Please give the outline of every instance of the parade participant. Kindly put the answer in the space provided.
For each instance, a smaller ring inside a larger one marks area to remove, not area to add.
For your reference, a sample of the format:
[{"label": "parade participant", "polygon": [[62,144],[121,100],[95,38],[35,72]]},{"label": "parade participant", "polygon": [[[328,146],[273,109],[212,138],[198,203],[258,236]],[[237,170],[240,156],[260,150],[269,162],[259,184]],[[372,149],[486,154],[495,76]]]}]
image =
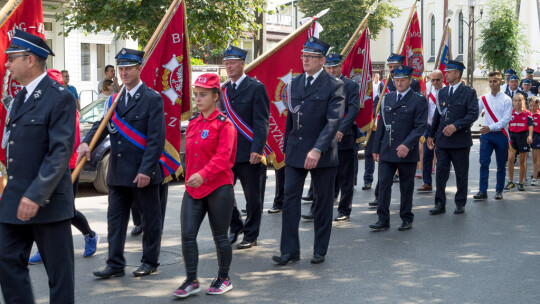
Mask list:
[{"label": "parade participant", "polygon": [[71,219],[74,215],[73,194],[69,165],[73,149],[75,137],[76,101],[74,96],[60,84],[49,77],[46,72],[46,60],[53,52],[42,38],[20,30],[16,30],[11,44],[5,52],[8,56],[5,66],[11,73],[12,78],[23,86],[11,104],[2,143],[6,150],[8,182],[0,202],[0,285],[6,303],[35,303],[27,263],[34,240],[42,256],[48,277],[49,295],[49,303],[74,303],[74,264],[73,243],[71,231]]},{"label": "parade participant", "polygon": [[190,120],[186,133],[186,190],[183,197],[181,211],[182,254],[184,258],[187,277],[183,284],[172,294],[177,297],[184,298],[200,291],[199,282],[197,278],[197,270],[199,257],[197,243],[197,237],[201,223],[207,213],[217,253],[217,259],[219,267],[218,274],[206,294],[223,294],[233,288],[229,275],[229,270],[232,259],[232,250],[227,234],[235,199],[233,186],[234,176],[232,169],[235,164],[235,160],[237,144],[237,132],[231,121],[215,106],[220,97],[220,84],[218,75],[209,73],[198,77],[193,86],[193,93],[195,104],[200,113],[193,116]]},{"label": "parade participant", "polygon": [[510,75],[508,78],[508,86],[505,92],[508,96],[512,99],[514,95],[519,94],[523,95],[526,99],[528,96],[521,89],[518,85],[519,81],[519,77],[516,75]]},{"label": "parade participant", "polygon": [[533,97],[529,102],[530,107],[534,123],[533,134],[533,140],[531,145],[532,149],[533,169],[533,176],[531,182],[531,186],[535,186],[538,185],[538,174],[540,170],[540,113],[539,109],[540,97]]},{"label": "parade participant", "polygon": [[537,95],[533,93],[531,89],[532,87],[532,81],[529,79],[523,79],[521,83],[521,87],[527,99],[525,100],[527,100],[533,97],[534,96],[536,96]]},{"label": "parade participant", "polygon": [[[143,255],[140,267],[133,272],[133,276],[145,276],[158,271],[162,231],[162,212],[160,204],[160,185],[163,181],[163,173],[159,163],[165,143],[165,129],[163,100],[160,94],[146,86],[140,78],[144,52],[131,49],[123,48],[116,56],[120,76],[125,86],[125,90],[119,98],[112,119],[99,138],[97,145],[108,136],[110,136],[111,148],[107,177],[109,207],[107,214],[109,252],[106,267],[92,274],[103,279],[123,276],[126,264],[124,253],[126,234],[132,204],[135,200],[140,205],[143,225]],[[102,120],[96,122],[79,147],[79,158],[86,156],[90,161],[90,152],[88,146]],[[112,95],[108,102],[116,98]]]},{"label": "parade participant", "polygon": [[[424,135],[426,139],[429,137],[429,133],[432,126],[433,118],[439,103],[439,92],[444,86],[443,80],[444,76],[441,70],[434,70],[430,76],[430,83],[428,83],[426,92],[428,97],[428,123]],[[416,190],[420,192],[432,192],[432,172],[434,156],[434,150],[428,148],[427,139],[423,144],[423,155],[422,159],[423,163],[423,169],[422,176],[424,185]]]},{"label": "parade participant", "polygon": [[441,89],[438,94],[437,110],[434,115],[427,141],[427,146],[432,150],[436,147],[435,151],[437,156],[436,167],[436,183],[435,208],[428,211],[432,215],[444,213],[446,204],[446,186],[450,172],[450,163],[454,167],[457,189],[454,200],[456,206],[454,214],[460,214],[464,213],[467,200],[469,161],[470,149],[473,144],[471,130],[472,125],[478,116],[478,105],[476,92],[473,88],[466,86],[462,83],[463,71],[465,67],[462,62],[450,60],[445,69],[448,86]]},{"label": "parade participant", "polygon": [[263,198],[262,193],[262,185],[263,171],[267,169],[263,161],[263,152],[266,144],[269,128],[270,102],[264,85],[257,80],[246,75],[244,69],[247,51],[230,45],[225,51],[223,60],[227,74],[230,79],[223,89],[223,105],[225,112],[239,132],[237,144],[235,164],[233,171],[236,180],[240,180],[246,201],[247,218],[244,223],[236,205],[233,207],[229,239],[234,245],[240,233],[244,233],[242,242],[237,245],[237,249],[246,249],[256,245],[260,230]]},{"label": "parade participant", "polygon": [[520,191],[525,191],[523,181],[526,177],[527,167],[526,163],[528,154],[532,142],[534,121],[530,112],[526,110],[524,97],[520,94],[515,94],[512,100],[513,106],[512,116],[509,124],[509,128],[511,144],[512,149],[508,152],[508,169],[509,181],[503,190],[509,191],[517,185],[513,182],[514,172],[514,166],[516,155],[516,153],[519,153],[519,182],[516,188]]},{"label": "parade participant", "polygon": [[503,93],[505,93],[508,91],[509,77],[513,75],[516,75],[516,73],[515,71],[511,69],[507,69],[505,72],[505,79],[503,85],[502,83],[500,88]]},{"label": "parade participant", "polygon": [[314,227],[315,237],[311,262],[316,264],[324,262],[327,252],[331,233],[335,179],[338,163],[338,154],[336,136],[344,110],[345,94],[343,82],[324,70],[325,56],[329,48],[328,44],[315,37],[311,37],[304,44],[300,58],[302,62],[305,73],[293,78],[287,87],[288,93],[288,110],[284,143],[285,161],[285,197],[283,206],[281,238],[280,247],[281,255],[273,256],[273,260],[281,265],[300,260],[299,224],[301,215],[301,199],[303,187],[299,186],[304,184],[306,176],[310,172],[314,187],[314,196],[317,201],[314,210]]},{"label": "parade participant", "polygon": [[481,134],[480,139],[480,173],[479,192],[472,197],[476,200],[480,200],[487,199],[487,193],[489,173],[489,167],[493,151],[495,150],[497,167],[497,173],[496,192],[495,199],[499,200],[503,198],[502,191],[503,191],[506,172],[506,164],[508,157],[508,153],[509,137],[506,128],[512,116],[512,101],[510,97],[500,90],[501,74],[497,71],[493,71],[488,74],[489,85],[491,92],[483,95],[478,101],[479,112],[486,111],[484,118],[484,123],[480,130]]},{"label": "parade participant", "polygon": [[521,81],[520,86],[521,87],[522,87],[524,92],[528,91],[523,87],[523,83],[526,81],[524,80],[530,80],[531,84],[531,86],[530,91],[531,91],[533,95],[538,95],[540,86],[540,82],[534,79],[534,69],[530,68],[528,68],[524,71],[526,71],[526,78]]},{"label": "parade participant", "polygon": [[276,186],[275,192],[275,196],[272,208],[268,210],[269,215],[270,214],[274,214],[281,213],[283,208],[284,192],[284,185],[285,171],[284,167],[279,169],[275,169]]},{"label": "parade participant", "polygon": [[389,209],[391,198],[392,178],[398,169],[400,174],[399,180],[401,197],[400,212],[402,223],[398,230],[403,231],[411,229],[414,216],[412,212],[412,204],[414,188],[414,177],[417,163],[419,159],[419,140],[426,128],[428,112],[427,102],[423,95],[415,93],[411,88],[413,68],[401,65],[393,71],[393,81],[396,86],[396,92],[387,93],[381,101],[381,112],[374,138],[373,151],[373,159],[379,163],[379,202],[377,210],[378,221],[369,227],[375,231],[385,230],[390,227],[390,214]]}]

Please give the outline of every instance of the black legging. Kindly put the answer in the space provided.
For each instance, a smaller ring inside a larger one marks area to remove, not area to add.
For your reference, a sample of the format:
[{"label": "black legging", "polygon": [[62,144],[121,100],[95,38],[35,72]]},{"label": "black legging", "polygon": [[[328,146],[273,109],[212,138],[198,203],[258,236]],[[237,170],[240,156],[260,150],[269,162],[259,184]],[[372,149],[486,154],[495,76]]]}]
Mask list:
[{"label": "black legging", "polygon": [[[75,215],[71,220],[71,224],[79,230],[84,236],[88,236],[93,238],[95,235],[93,231],[91,229],[86,218],[82,213],[77,210],[75,210]],[[75,199],[78,188],[79,182],[79,177],[77,177],[73,184],[73,187],[74,201]]]},{"label": "black legging", "polygon": [[227,233],[232,215],[232,211],[234,204],[234,191],[232,185],[225,185],[216,189],[206,197],[199,199],[195,199],[186,191],[183,198],[181,210],[181,226],[182,252],[184,257],[187,276],[187,280],[190,281],[197,279],[197,271],[199,255],[197,243],[196,239],[202,222],[207,212],[214,241],[216,248],[219,268],[218,277],[227,278],[232,258],[232,250]]}]

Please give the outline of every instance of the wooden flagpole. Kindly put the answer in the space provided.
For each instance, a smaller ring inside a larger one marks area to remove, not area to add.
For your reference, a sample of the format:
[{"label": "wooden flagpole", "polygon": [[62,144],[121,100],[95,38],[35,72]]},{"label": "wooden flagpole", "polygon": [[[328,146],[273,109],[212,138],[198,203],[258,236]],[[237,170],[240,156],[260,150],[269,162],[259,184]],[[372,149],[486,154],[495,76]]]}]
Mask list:
[{"label": "wooden flagpole", "polygon": [[345,58],[353,45],[353,43],[357,41],[358,36],[360,33],[362,29],[366,24],[370,15],[374,15],[376,9],[378,5],[378,1],[376,1],[368,10],[367,14],[366,15],[357,28],[354,33],[350,38],[343,50],[342,49],[341,55]]},{"label": "wooden flagpole", "polygon": [[[168,23],[172,14],[176,9],[180,0],[174,0],[171,4],[151,38],[144,49],[145,52],[143,60],[143,67],[153,50],[157,41],[159,41],[159,39],[163,33],[163,29]],[[105,128],[107,124],[110,120],[114,112],[118,100],[123,93],[125,89],[125,85],[123,85],[120,91],[117,95],[105,116],[104,117],[101,122],[89,145],[90,152],[93,150],[98,140]],[[71,177],[73,183],[77,177],[80,173],[86,161],[86,157],[81,157],[76,167],[73,171]]]},{"label": "wooden flagpole", "polygon": [[[416,5],[419,0],[414,0],[414,2],[411,9],[406,26],[400,40],[396,53],[401,53],[401,49],[405,39],[405,37],[409,29],[412,18],[414,13],[416,9]],[[380,110],[381,102],[383,100],[387,87],[388,84],[391,78],[391,73],[389,72],[382,91],[380,94],[379,101],[376,109],[375,116],[376,118]],[[373,128],[370,128],[370,129],[366,137],[366,142],[368,142],[372,132]]]},{"label": "wooden flagpole", "polygon": [[446,23],[444,30],[442,39],[440,45],[435,62],[435,69],[438,69],[440,64],[440,62],[442,59],[441,57],[444,46],[447,39],[448,33],[448,27],[450,20],[450,18],[447,18]]},{"label": "wooden flagpole", "polygon": [[296,37],[311,25],[315,21],[325,15],[330,9],[325,9],[317,14],[317,15],[305,23],[300,27],[278,43],[275,47],[267,51],[253,61],[244,68],[244,72],[247,74],[248,73],[257,66],[269,57],[278,51],[284,46]]},{"label": "wooden flagpole", "polygon": [[22,2],[22,0],[10,0],[4,5],[0,11],[0,27],[3,26],[9,17]]}]

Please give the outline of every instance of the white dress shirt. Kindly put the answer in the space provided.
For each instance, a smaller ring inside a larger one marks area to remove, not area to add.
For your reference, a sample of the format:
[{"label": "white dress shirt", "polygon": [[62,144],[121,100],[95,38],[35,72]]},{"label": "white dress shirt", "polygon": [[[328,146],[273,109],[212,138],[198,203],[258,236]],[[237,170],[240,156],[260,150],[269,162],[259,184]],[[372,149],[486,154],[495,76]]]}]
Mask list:
[{"label": "white dress shirt", "polygon": [[246,78],[246,74],[243,74],[236,82],[232,82],[232,84],[230,85],[236,84],[235,89],[239,89],[238,88],[243,80]]},{"label": "white dress shirt", "polygon": [[24,102],[26,102],[32,94],[38,85],[41,81],[47,74],[47,72],[45,72],[39,76],[32,81],[26,86],[25,87],[27,91]]},{"label": "white dress shirt", "polygon": [[[429,92],[428,97],[427,95],[428,107],[428,124],[431,125],[435,111],[437,110],[437,105],[435,105],[439,103],[438,93],[439,95],[440,89],[436,90],[431,83],[426,84],[427,88],[427,92]],[[434,103],[432,99],[430,98],[430,94],[433,94],[435,98],[436,102],[437,103]]]},{"label": "white dress shirt", "polygon": [[448,93],[450,96],[450,90],[452,90],[452,94],[454,94],[462,83],[461,81],[459,82],[458,83],[454,85],[450,85],[450,84],[448,85],[449,89]]},{"label": "white dress shirt", "polygon": [[[311,77],[313,77],[313,81],[312,79],[311,84],[315,83],[314,82],[321,73],[323,70],[323,68],[320,69],[322,70],[320,70]],[[305,84],[307,87],[307,79],[309,76],[306,72],[305,78],[306,77]]]},{"label": "white dress shirt", "polygon": [[500,131],[504,128],[507,128],[512,116],[512,112],[513,108],[511,98],[503,92],[499,91],[496,96],[493,96],[491,92],[484,95],[491,110],[498,120],[497,124],[495,121],[494,121],[484,105],[481,97],[478,101],[479,109],[479,114],[485,109],[484,122],[483,126],[488,126],[490,129],[490,131]]},{"label": "white dress shirt", "polygon": [[[133,98],[135,94],[140,87],[143,83],[141,79],[138,84],[133,88],[126,93],[129,93],[125,95],[125,104],[127,107],[128,103],[128,94],[130,94],[132,98]],[[127,90],[127,87],[126,88]]]}]

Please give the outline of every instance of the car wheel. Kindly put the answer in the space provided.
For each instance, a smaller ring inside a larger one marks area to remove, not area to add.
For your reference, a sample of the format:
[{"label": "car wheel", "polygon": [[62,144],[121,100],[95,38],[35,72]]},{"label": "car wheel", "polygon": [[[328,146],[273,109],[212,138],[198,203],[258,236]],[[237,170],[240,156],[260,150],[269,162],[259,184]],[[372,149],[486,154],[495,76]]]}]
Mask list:
[{"label": "car wheel", "polygon": [[109,160],[109,155],[108,152],[105,156],[104,155],[98,165],[97,173],[96,178],[93,183],[94,186],[97,191],[104,194],[108,194],[108,188],[106,180],[107,180],[107,175]]}]

